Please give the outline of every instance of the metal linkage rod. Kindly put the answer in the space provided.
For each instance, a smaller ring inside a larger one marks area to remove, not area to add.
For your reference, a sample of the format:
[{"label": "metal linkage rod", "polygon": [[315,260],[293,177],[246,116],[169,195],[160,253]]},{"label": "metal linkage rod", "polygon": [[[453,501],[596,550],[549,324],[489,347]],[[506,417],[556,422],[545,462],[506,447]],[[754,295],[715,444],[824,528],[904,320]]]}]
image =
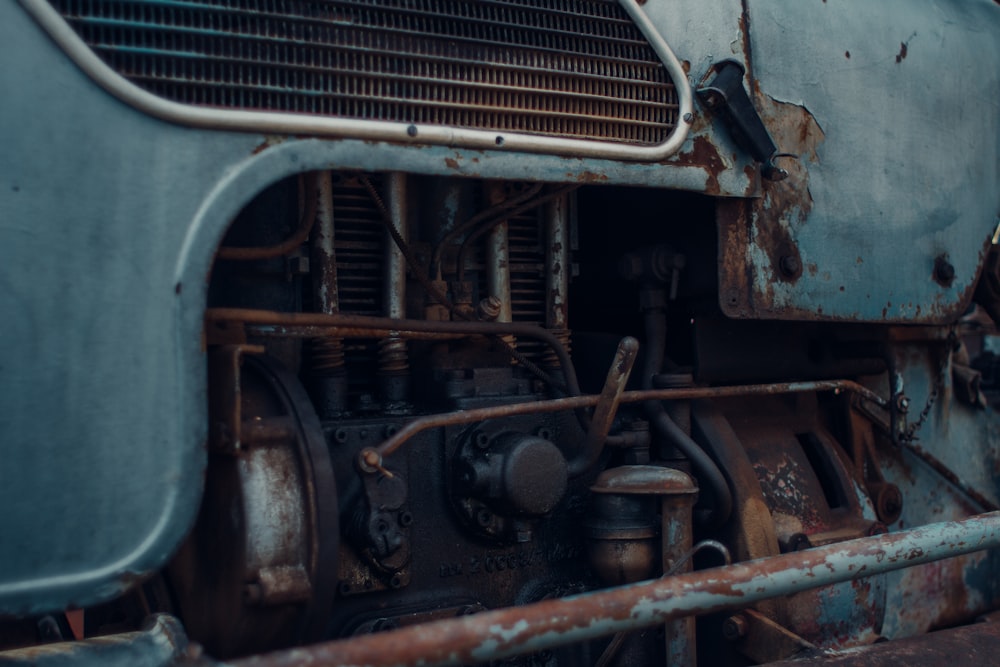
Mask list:
[{"label": "metal linkage rod", "polygon": [[[362,451],[362,461],[370,467],[378,467],[382,460],[373,456],[384,457],[399,449],[407,441],[419,433],[433,428],[474,423],[492,419],[518,415],[547,413],[596,406],[601,398],[597,395],[584,395],[543,401],[536,401],[430,415],[413,420],[375,448],[367,448]],[[627,391],[620,394],[619,403],[633,403],[651,400],[689,400],[759,395],[771,395],[827,391],[855,393],[879,405],[884,405],[887,401],[870,390],[854,382],[845,380],[836,380],[711,387],[690,387]]]},{"label": "metal linkage rod", "polygon": [[660,624],[677,618],[751,605],[758,601],[1000,546],[1000,513],[989,513],[959,521],[934,524],[904,532],[854,540],[713,569],[693,572],[606,590],[403,628],[398,630],[320,644],[247,658],[231,663],[231,667],[418,666],[471,664],[501,659]]}]

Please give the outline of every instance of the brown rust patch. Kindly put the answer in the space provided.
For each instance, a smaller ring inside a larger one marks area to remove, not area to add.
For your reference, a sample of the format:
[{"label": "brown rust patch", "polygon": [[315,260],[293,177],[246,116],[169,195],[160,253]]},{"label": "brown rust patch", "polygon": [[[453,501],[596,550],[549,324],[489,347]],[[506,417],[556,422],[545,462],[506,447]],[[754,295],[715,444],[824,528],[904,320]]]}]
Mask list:
[{"label": "brown rust patch", "polygon": [[898,64],[902,62],[906,58],[908,49],[907,44],[904,42],[900,44],[900,49],[899,53],[895,56],[895,62]]},{"label": "brown rust patch", "polygon": [[729,317],[740,318],[750,317],[747,298],[752,290],[750,270],[745,257],[745,250],[749,243],[749,203],[745,200],[726,200],[719,201],[716,208],[716,218],[719,240],[719,261],[718,266],[720,290],[719,295],[719,302],[722,312]]},{"label": "brown rust patch", "polygon": [[683,166],[693,166],[705,169],[707,178],[705,188],[705,194],[716,195],[721,193],[718,177],[726,168],[726,164],[715,145],[704,135],[694,136],[691,142],[691,149],[677,154],[671,162]]},{"label": "brown rust patch", "polygon": [[608,179],[607,175],[590,171],[586,171],[575,174],[568,172],[567,177],[573,178],[580,183],[591,183],[606,182]]},{"label": "brown rust patch", "polygon": [[457,160],[453,158],[449,157],[445,159],[445,163],[447,167],[454,170],[459,170],[460,166]]},{"label": "brown rust patch", "polygon": [[774,312],[776,308],[772,284],[777,281],[796,282],[801,273],[782,270],[782,262],[803,265],[795,239],[796,230],[807,222],[813,203],[809,187],[809,175],[807,163],[818,163],[817,147],[825,140],[825,135],[811,114],[802,106],[778,101],[758,91],[757,98],[761,116],[781,152],[787,152],[799,157],[783,159],[781,165],[789,174],[783,181],[763,181],[763,197],[754,202],[752,242],[764,251],[770,259],[770,267],[753,267],[758,272],[768,272],[764,294],[760,294],[762,280],[756,286],[755,305],[767,312]]}]

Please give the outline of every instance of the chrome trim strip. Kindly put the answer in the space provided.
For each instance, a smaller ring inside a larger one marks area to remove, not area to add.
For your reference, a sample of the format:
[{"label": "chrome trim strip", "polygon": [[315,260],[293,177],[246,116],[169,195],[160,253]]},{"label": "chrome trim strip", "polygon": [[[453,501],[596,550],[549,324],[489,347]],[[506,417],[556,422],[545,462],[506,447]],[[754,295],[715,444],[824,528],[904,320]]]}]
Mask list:
[{"label": "chrome trim strip", "polygon": [[349,138],[413,144],[429,144],[488,150],[520,151],[574,157],[587,157],[650,162],[663,160],[679,150],[686,138],[693,116],[692,92],[685,73],[674,54],[635,0],[618,0],[650,44],[667,69],[677,92],[679,104],[677,125],[665,143],[652,146],[637,146],[576,139],[566,139],[511,133],[378,121],[370,121],[292,114],[206,108],[177,103],[160,98],[134,85],[105,64],[83,41],[46,0],[19,0],[26,10],[83,71],[111,94],[142,112],[169,122],[206,129]]}]

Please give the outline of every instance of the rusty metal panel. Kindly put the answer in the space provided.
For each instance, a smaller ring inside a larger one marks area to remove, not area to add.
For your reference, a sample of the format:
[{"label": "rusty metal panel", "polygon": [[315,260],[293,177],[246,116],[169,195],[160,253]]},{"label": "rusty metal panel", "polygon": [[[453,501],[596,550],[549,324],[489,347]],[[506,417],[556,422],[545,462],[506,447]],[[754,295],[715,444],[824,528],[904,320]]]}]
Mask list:
[{"label": "rusty metal panel", "polygon": [[[994,443],[1000,430],[1000,414],[994,409],[971,405],[959,399],[955,391],[953,342],[932,339],[911,340],[895,345],[893,354],[898,375],[897,386],[909,403],[907,418],[914,439],[897,448],[882,445],[879,450],[882,468],[887,480],[899,486],[903,500],[902,514],[889,530],[902,530],[927,522],[966,516],[981,511],[982,506],[997,507],[1000,472],[1000,455]],[[966,622],[1000,605],[1000,588],[996,574],[1000,567],[1000,553],[986,552],[926,565],[888,575],[887,611],[883,634],[890,638],[906,637]]]},{"label": "rusty metal panel", "polygon": [[992,664],[1000,650],[1000,625],[994,621],[929,634],[909,639],[877,644],[870,647],[831,652],[806,658],[773,663],[770,667],[917,667],[921,665],[935,666],[944,665],[979,665]]},{"label": "rusty metal panel", "polygon": [[780,149],[798,157],[781,162],[791,173],[786,181],[764,184],[762,199],[722,222],[725,264],[720,270],[723,309],[733,317],[939,323],[955,319],[967,305],[1000,209],[1000,153],[1000,68],[1000,7],[990,0],[938,2],[749,2],[750,48],[757,107]]}]

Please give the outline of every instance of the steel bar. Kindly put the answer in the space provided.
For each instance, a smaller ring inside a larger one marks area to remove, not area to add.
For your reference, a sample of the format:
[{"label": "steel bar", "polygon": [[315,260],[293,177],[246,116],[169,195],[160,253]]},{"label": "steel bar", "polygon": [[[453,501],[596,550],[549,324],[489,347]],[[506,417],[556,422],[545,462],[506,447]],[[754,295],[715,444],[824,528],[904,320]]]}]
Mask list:
[{"label": "steel bar", "polygon": [[257,656],[230,663],[235,667],[313,667],[323,665],[418,666],[470,664],[496,660],[655,625],[687,616],[749,606],[759,601],[836,583],[866,577],[967,553],[1000,546],[1000,513],[989,513],[954,522],[932,524],[909,531],[854,540],[772,557],[569,597],[404,628],[398,630]]},{"label": "steel bar", "polygon": [[269,327],[281,327],[289,331],[299,327],[310,328],[309,336],[316,336],[320,330],[325,329],[332,335],[346,328],[368,328],[374,331],[402,334],[408,332],[445,333],[471,335],[496,336],[511,335],[539,340],[550,347],[557,356],[566,378],[566,383],[570,393],[575,395],[580,393],[577,377],[568,352],[560,340],[549,331],[539,326],[522,323],[455,321],[451,322],[399,319],[343,314],[303,313],[289,313],[251,309],[220,308],[206,310],[206,324],[223,325],[231,323],[252,328],[256,326]]},{"label": "steel bar", "polygon": [[[600,395],[584,395],[545,401],[535,401],[425,416],[410,422],[374,450],[382,457],[394,452],[408,440],[419,433],[432,428],[481,422],[490,419],[529,414],[537,414],[597,406]],[[828,391],[856,393],[882,405],[886,401],[870,390],[852,381],[840,380],[713,387],[691,387],[628,391],[621,394],[619,403],[633,403],[651,400],[686,400],[757,395],[768,395]]]}]

